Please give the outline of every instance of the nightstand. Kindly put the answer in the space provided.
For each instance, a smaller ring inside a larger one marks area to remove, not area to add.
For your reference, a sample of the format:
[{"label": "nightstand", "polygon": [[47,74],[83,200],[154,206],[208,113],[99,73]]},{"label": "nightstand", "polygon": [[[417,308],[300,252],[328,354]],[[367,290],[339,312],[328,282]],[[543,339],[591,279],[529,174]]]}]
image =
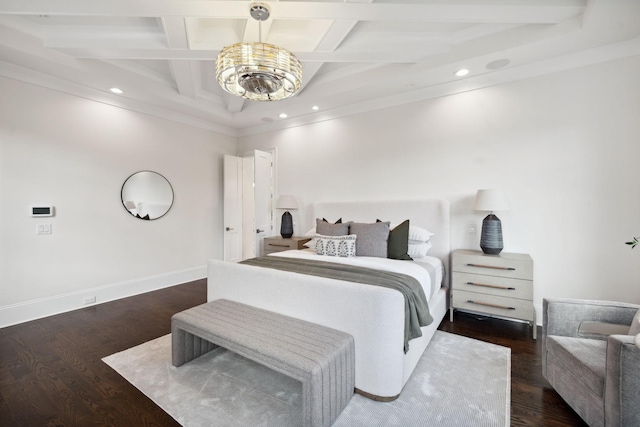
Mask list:
[{"label": "nightstand", "polygon": [[280,236],[272,236],[270,237],[265,237],[263,240],[263,251],[265,255],[275,252],[290,250],[304,249],[304,244],[312,239],[308,237],[299,237],[293,236],[290,238],[283,238]]},{"label": "nightstand", "polygon": [[533,340],[537,337],[536,315],[533,303],[533,260],[528,254],[508,253],[502,253],[498,255],[487,255],[480,251],[470,250],[455,250],[452,255],[452,290],[450,312],[450,320],[453,321],[453,309],[458,309],[528,321],[533,327]]}]

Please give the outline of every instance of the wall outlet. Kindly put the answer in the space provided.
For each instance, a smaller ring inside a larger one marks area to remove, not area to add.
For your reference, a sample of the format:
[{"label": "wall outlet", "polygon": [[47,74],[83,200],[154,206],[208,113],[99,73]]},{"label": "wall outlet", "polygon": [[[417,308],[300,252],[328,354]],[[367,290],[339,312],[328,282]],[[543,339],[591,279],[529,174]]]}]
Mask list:
[{"label": "wall outlet", "polygon": [[83,304],[87,305],[88,304],[92,304],[96,302],[96,297],[94,296],[88,296],[90,297],[85,297],[83,300]]}]

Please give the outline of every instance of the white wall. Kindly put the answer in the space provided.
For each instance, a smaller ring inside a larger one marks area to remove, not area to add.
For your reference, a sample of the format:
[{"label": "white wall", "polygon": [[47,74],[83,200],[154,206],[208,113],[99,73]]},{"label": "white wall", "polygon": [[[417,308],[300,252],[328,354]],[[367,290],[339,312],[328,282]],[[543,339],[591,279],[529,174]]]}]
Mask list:
[{"label": "white wall", "polygon": [[[235,153],[235,138],[91,101],[5,78],[0,78],[0,233],[0,326],[14,323],[82,306],[85,297],[96,296],[99,302],[205,277],[207,259],[222,257],[222,155]],[[121,186],[128,176],[139,170],[151,170],[161,173],[170,181],[175,193],[174,205],[167,215],[156,221],[145,221],[134,218],[123,207],[120,198]],[[53,204],[57,214],[51,218],[33,218],[28,215],[31,204]],[[36,236],[36,224],[52,223],[53,235]]]},{"label": "white wall", "polygon": [[484,214],[471,211],[476,189],[498,187],[504,189],[511,203],[511,210],[497,213],[502,220],[506,252],[530,252],[535,262],[535,303],[540,309],[542,297],[567,297],[612,299],[640,303],[640,248],[632,250],[623,243],[640,232],[640,56],[547,76],[370,113],[239,139],[239,150],[277,148],[278,193],[295,195],[303,207],[298,213],[297,233],[304,233],[312,226],[307,207],[315,200],[444,197],[452,203],[452,248],[478,248],[479,234],[470,235],[465,231],[470,222],[476,223],[479,231]]},{"label": "white wall", "polygon": [[[640,232],[640,56],[534,79],[327,122],[242,138],[236,151],[234,138],[109,106],[0,77],[0,326],[80,307],[85,296],[97,296],[97,303],[205,276],[205,260],[222,257],[222,155],[253,149],[277,149],[278,194],[295,194],[301,204],[296,231],[305,231],[312,226],[307,207],[315,200],[445,197],[452,203],[453,248],[477,248],[479,236],[465,233],[469,221],[480,225],[483,215],[470,210],[477,188],[502,187],[512,203],[511,211],[497,213],[504,223],[505,251],[531,253],[535,262],[535,303],[540,306],[542,297],[572,297],[614,299],[640,303],[640,248],[632,250],[623,243]],[[160,220],[148,222],[132,218],[120,204],[121,183],[133,172],[144,169],[155,170],[168,178],[176,193],[174,208]],[[27,214],[30,204],[52,203],[58,212],[54,218],[32,218]],[[36,224],[52,223],[53,235],[36,237]]]}]

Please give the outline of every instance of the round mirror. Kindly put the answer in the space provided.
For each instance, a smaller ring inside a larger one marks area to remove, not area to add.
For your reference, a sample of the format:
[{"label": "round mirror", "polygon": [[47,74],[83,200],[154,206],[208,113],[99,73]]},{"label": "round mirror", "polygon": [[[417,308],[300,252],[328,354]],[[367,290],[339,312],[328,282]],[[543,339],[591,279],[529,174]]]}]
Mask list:
[{"label": "round mirror", "polygon": [[132,175],[124,182],[121,192],[121,199],[124,207],[132,216],[146,220],[152,220],[157,219],[163,216],[168,212],[172,205],[174,196],[172,187],[167,179],[163,176],[155,172],[149,171],[140,171]]}]

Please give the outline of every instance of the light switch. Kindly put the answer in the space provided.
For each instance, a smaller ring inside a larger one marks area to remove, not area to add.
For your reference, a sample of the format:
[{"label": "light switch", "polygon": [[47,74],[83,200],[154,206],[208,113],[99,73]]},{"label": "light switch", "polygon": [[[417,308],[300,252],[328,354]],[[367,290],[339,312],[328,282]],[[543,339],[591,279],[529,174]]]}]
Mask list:
[{"label": "light switch", "polygon": [[52,224],[39,224],[37,225],[36,234],[39,235],[48,235],[52,234]]},{"label": "light switch", "polygon": [[469,234],[476,234],[477,232],[476,223],[470,222],[472,223],[468,223],[468,225],[467,230]]}]

